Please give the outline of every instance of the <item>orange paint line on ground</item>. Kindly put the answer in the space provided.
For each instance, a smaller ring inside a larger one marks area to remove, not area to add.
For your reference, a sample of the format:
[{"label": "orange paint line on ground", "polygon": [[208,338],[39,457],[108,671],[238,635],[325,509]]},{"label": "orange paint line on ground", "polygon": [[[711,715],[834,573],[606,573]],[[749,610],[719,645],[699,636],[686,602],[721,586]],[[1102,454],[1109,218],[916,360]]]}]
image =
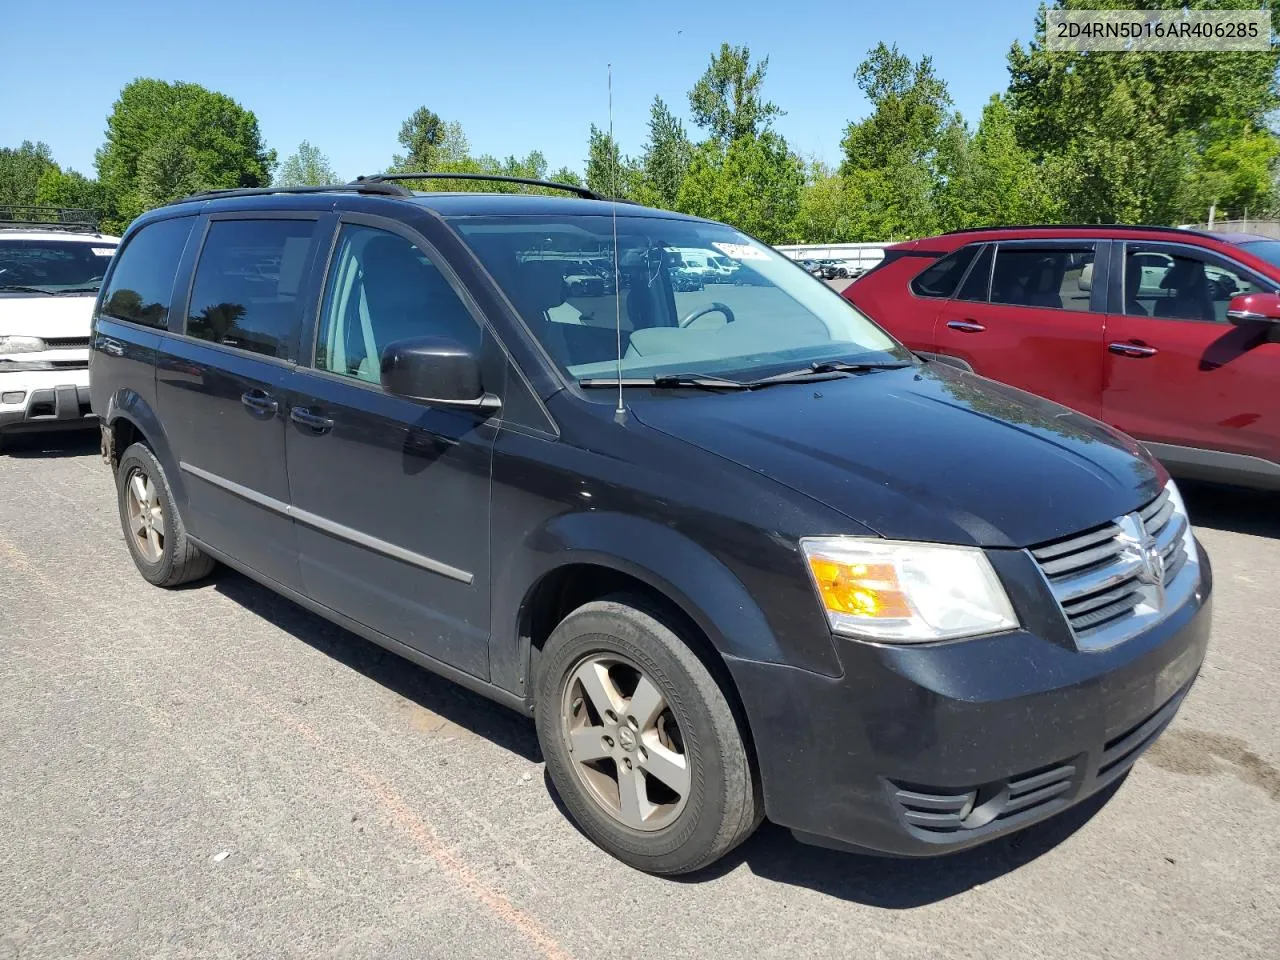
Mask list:
[{"label": "orange paint line on ground", "polygon": [[[508,924],[529,941],[548,960],[573,960],[571,954],[564,950],[538,920],[510,902],[507,898],[484,882],[459,856],[437,837],[433,831],[390,786],[371,773],[352,763],[343,763],[343,768],[365,784],[397,829],[409,836],[418,848],[433,860],[453,879],[495,916]],[[269,710],[312,743],[326,747],[324,738],[307,725],[270,706]]]}]

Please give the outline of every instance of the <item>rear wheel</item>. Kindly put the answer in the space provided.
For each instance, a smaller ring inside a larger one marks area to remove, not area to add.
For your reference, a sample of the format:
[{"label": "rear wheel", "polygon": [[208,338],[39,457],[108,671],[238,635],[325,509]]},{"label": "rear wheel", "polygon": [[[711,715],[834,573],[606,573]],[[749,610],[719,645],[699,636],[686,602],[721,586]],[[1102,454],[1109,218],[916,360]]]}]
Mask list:
[{"label": "rear wheel", "polygon": [[126,450],[120,460],[117,472],[118,505],[123,532],[136,566],[145,579],[158,586],[172,587],[206,576],[216,563],[187,537],[185,527],[175,505],[169,484],[161,466],[150,449],[141,443],[134,443]]},{"label": "rear wheel", "polygon": [[537,728],[550,777],[574,819],[591,840],[619,859],[639,869],[660,874],[686,873],[708,865],[749,836],[760,820],[760,805],[743,737],[726,697],[703,663],[658,614],[647,609],[643,599],[619,596],[584,605],[565,618],[548,639],[541,658],[536,705]]}]

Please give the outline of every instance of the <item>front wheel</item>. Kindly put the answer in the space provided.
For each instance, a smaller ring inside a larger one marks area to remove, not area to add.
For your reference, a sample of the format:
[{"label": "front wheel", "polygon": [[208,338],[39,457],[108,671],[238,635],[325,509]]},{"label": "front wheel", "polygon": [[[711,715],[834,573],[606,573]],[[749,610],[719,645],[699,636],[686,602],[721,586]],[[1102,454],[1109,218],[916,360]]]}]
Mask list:
[{"label": "front wheel", "polygon": [[725,694],[702,662],[667,623],[636,598],[618,596],[586,604],[566,617],[548,639],[541,658],[535,705],[538,734],[551,780],[577,824],[594,843],[629,865],[658,875],[694,872],[716,860],[750,835],[760,821],[760,804],[743,736]]}]

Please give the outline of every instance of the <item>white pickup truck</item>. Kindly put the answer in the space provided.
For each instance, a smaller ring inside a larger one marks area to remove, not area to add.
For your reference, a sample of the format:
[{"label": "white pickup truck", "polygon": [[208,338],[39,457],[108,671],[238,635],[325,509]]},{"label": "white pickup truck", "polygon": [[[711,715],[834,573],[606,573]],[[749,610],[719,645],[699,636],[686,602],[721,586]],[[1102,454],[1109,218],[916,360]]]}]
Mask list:
[{"label": "white pickup truck", "polygon": [[93,222],[46,222],[65,216],[66,211],[0,207],[0,446],[14,433],[90,426],[94,423],[89,406],[88,354],[92,309],[102,280],[119,240],[100,233]]}]

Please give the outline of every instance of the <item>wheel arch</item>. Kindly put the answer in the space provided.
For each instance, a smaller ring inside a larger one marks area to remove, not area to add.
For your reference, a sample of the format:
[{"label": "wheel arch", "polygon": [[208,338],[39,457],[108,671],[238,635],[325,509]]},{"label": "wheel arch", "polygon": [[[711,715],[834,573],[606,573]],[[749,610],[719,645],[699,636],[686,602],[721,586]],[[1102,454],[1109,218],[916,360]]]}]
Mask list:
[{"label": "wheel arch", "polygon": [[184,479],[172,454],[165,432],[155,411],[137,391],[124,388],[109,397],[103,423],[104,436],[103,453],[114,472],[124,451],[134,442],[141,442],[151,450],[163,468],[171,490],[180,507],[185,506],[186,498]]}]

